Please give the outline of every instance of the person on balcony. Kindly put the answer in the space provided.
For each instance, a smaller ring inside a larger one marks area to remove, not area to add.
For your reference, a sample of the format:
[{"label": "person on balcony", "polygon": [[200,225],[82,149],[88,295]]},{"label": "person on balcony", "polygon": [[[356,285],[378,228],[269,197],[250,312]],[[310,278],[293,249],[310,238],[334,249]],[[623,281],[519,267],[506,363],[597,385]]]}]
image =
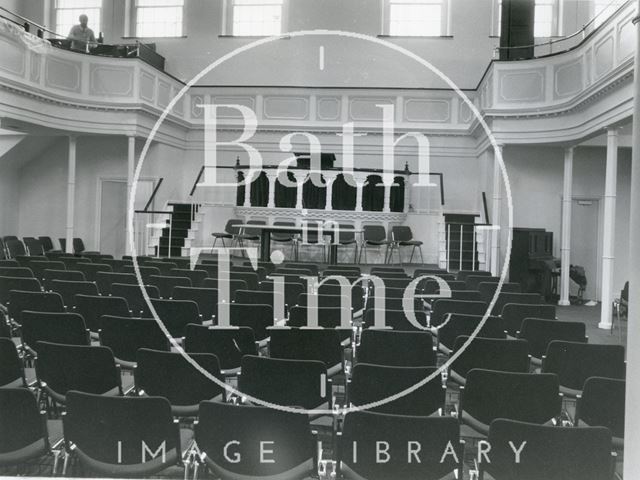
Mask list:
[{"label": "person on balcony", "polygon": [[73,50],[88,51],[89,45],[96,43],[96,38],[92,29],[88,27],[88,15],[82,14],[79,18],[79,24],[72,27],[67,38],[71,41],[71,49]]}]

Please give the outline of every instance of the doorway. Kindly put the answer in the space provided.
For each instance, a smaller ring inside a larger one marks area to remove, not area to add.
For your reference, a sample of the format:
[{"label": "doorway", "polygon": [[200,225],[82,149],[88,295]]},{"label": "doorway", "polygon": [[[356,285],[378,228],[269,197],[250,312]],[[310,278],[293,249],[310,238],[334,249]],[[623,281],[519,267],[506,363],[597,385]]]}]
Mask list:
[{"label": "doorway", "polygon": [[[578,265],[584,268],[587,281],[587,286],[584,293],[584,300],[600,301],[601,267],[601,253],[600,202],[597,198],[578,198],[574,197],[572,202],[571,243],[570,261],[572,265]],[[570,295],[577,295],[578,288],[574,281],[570,281]]]}]

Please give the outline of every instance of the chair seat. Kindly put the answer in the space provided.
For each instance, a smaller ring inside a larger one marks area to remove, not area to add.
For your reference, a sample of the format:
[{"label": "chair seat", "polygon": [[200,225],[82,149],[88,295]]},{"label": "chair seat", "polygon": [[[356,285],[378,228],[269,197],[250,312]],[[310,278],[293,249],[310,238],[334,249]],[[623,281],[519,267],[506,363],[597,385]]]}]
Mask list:
[{"label": "chair seat", "polygon": [[401,246],[422,246],[423,244],[423,242],[418,240],[411,240],[409,241],[401,241],[397,243]]},{"label": "chair seat", "polygon": [[238,235],[238,238],[242,240],[249,240],[256,241],[260,240],[260,237],[256,235],[246,235],[242,234],[244,235]]},{"label": "chair seat", "polygon": [[233,238],[233,235],[225,232],[216,232],[211,234],[215,237],[218,238]]},{"label": "chair seat", "polygon": [[388,245],[390,242],[387,240],[373,241],[375,240],[368,240],[364,242],[367,245],[380,246],[384,245]]}]

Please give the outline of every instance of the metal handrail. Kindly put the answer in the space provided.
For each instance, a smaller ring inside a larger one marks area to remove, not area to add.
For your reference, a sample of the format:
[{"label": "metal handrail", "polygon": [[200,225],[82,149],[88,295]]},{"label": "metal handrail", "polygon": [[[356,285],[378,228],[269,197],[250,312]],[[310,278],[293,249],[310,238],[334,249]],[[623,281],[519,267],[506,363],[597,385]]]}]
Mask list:
[{"label": "metal handrail", "polygon": [[[499,46],[495,47],[495,51],[499,52],[505,50],[523,49],[541,47],[547,46],[551,47],[556,44],[576,37],[580,35],[586,37],[585,32],[607,9],[609,7],[617,3],[616,0],[612,0],[607,6],[607,7],[593,17],[577,31],[569,35],[563,36],[559,38],[551,38],[545,42],[531,44],[527,45],[509,46]],[[630,4],[634,2],[634,0],[627,0],[613,13],[611,14],[609,18],[613,17],[618,12]]]},{"label": "metal handrail", "polygon": [[145,213],[148,210],[152,203],[159,189],[163,182],[164,178],[160,178],[157,185],[155,187],[149,199],[144,208]]},{"label": "metal handrail", "polygon": [[66,38],[66,36],[58,34],[58,33],[47,28],[31,20],[4,7],[0,6],[0,10],[4,11],[18,18],[27,23],[36,27],[41,30],[60,37]]},{"label": "metal handrail", "polygon": [[190,191],[189,195],[191,198],[194,194],[197,188],[198,184],[201,179],[205,169],[205,166],[202,166],[194,183]]}]

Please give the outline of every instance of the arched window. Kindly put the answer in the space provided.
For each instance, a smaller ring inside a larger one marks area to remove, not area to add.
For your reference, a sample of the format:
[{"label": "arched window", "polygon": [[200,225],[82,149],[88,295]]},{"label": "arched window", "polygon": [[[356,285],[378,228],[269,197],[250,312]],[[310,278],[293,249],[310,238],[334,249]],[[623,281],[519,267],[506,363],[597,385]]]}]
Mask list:
[{"label": "arched window", "polygon": [[404,212],[405,188],[405,181],[403,177],[398,176],[394,178],[394,182],[390,190],[390,210],[393,212]]},{"label": "arched window", "polygon": [[324,209],[326,205],[326,183],[322,175],[319,176],[320,182],[323,186],[317,186],[318,180],[317,174],[310,174],[315,176],[315,180],[310,176],[303,185],[303,208],[312,209]]},{"label": "arched window", "polygon": [[[295,208],[297,199],[297,186],[289,187],[282,184],[278,178],[275,185],[275,206],[281,208]],[[287,177],[289,181],[295,184],[296,182],[295,176],[291,172],[287,172]]]},{"label": "arched window", "polygon": [[332,189],[332,208],[335,210],[349,210],[353,211],[356,207],[357,191],[353,177],[350,177],[351,184],[348,183],[344,174],[339,174],[334,181]]},{"label": "arched window", "polygon": [[251,206],[256,207],[266,207],[268,203],[268,192],[269,186],[268,179],[266,174],[263,170],[251,183],[251,193],[250,191]]},{"label": "arched window", "polygon": [[236,180],[237,180],[236,201],[236,206],[243,206],[244,204],[245,191],[244,178],[244,173],[238,170]]},{"label": "arched window", "polygon": [[363,189],[363,211],[382,211],[384,204],[384,190],[381,176],[377,175],[369,175]]}]

